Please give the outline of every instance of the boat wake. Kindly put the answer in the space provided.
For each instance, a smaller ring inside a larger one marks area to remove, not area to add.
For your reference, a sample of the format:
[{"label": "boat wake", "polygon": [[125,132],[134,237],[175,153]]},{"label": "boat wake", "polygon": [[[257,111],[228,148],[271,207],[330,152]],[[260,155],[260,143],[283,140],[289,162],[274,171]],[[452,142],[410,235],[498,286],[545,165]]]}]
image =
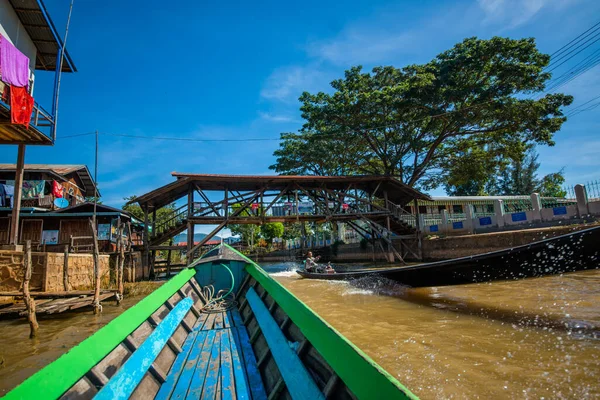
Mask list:
[{"label": "boat wake", "polygon": [[357,294],[370,294],[392,296],[401,296],[405,294],[409,286],[403,285],[395,281],[379,276],[367,276],[365,277],[350,281],[349,284],[353,287]]},{"label": "boat wake", "polygon": [[286,277],[290,278],[294,277],[298,277],[297,272],[296,274],[296,269],[294,268],[295,269],[276,272],[268,273],[273,277]]}]

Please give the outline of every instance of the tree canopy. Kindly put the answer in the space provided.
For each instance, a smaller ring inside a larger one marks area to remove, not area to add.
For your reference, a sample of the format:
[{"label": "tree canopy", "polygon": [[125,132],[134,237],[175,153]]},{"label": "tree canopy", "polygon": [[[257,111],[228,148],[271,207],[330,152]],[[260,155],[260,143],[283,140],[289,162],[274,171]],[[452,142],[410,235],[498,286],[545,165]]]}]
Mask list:
[{"label": "tree canopy", "polygon": [[[138,219],[142,221],[144,220],[144,212],[138,204],[132,203],[126,204],[135,200],[137,196],[133,195],[122,199],[126,201],[126,203],[122,208],[123,210],[128,212]],[[175,215],[175,211],[176,207],[174,202],[166,206],[161,208],[157,210],[156,215],[156,224],[159,225],[164,221],[171,219]]]},{"label": "tree canopy", "polygon": [[[332,81],[333,92],[303,93],[300,98],[302,118],[306,121],[298,133],[281,133],[280,148],[275,151],[276,161],[270,168],[281,174],[308,174],[329,175],[352,174],[379,174],[396,176],[408,185],[429,188],[439,186],[448,176],[444,170],[449,161],[462,153],[472,160],[480,160],[484,157],[489,162],[500,163],[502,158],[519,148],[519,143],[554,144],[552,139],[566,119],[560,108],[572,103],[572,97],[562,94],[547,94],[535,100],[532,95],[543,91],[551,75],[544,70],[551,58],[537,50],[534,39],[512,39],[495,37],[488,40],[469,38],[440,54],[428,63],[397,68],[390,66],[375,67],[370,74],[357,66],[346,71],[344,78]],[[465,162],[464,168],[474,167]]]}]

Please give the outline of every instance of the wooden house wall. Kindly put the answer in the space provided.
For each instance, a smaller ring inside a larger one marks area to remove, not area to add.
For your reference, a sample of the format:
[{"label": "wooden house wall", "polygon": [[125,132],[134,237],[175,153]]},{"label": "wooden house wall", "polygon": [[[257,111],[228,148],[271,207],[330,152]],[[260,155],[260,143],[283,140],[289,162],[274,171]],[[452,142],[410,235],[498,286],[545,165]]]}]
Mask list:
[{"label": "wooden house wall", "polygon": [[10,229],[10,218],[6,217],[2,217],[1,219],[0,217],[0,244],[6,244],[9,242],[8,240]]},{"label": "wooden house wall", "polygon": [[60,221],[59,239],[59,243],[69,243],[71,236],[77,237],[84,236],[92,236],[93,233],[88,219],[64,219]]},{"label": "wooden house wall", "polygon": [[19,243],[24,244],[29,239],[33,244],[38,244],[41,242],[43,226],[43,222],[42,219],[22,219],[21,222],[20,239]]}]

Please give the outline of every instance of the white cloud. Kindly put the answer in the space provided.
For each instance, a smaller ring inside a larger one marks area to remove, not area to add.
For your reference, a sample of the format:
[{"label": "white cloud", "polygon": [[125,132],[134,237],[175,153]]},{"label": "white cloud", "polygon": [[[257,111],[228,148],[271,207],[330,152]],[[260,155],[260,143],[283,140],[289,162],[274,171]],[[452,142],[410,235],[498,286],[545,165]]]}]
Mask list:
[{"label": "white cloud", "polygon": [[310,64],[306,66],[289,66],[277,68],[273,72],[267,79],[261,93],[261,97],[271,100],[290,102],[297,100],[298,96],[304,91],[311,91],[319,88],[327,79],[317,64]]},{"label": "white cloud", "polygon": [[417,38],[413,32],[395,32],[388,30],[381,30],[351,29],[344,32],[334,39],[309,43],[307,50],[309,55],[339,65],[347,66],[366,63],[369,64],[388,60],[399,53],[405,53],[414,51]]},{"label": "white cloud", "polygon": [[286,115],[276,114],[265,112],[260,112],[259,110],[259,115],[261,119],[272,122],[297,122],[297,121],[294,117]]},{"label": "white cloud", "polygon": [[573,3],[573,0],[476,0],[485,15],[483,22],[485,24],[500,24],[505,25],[509,28],[514,28],[524,24],[530,20],[543,10],[549,8],[560,9]]}]

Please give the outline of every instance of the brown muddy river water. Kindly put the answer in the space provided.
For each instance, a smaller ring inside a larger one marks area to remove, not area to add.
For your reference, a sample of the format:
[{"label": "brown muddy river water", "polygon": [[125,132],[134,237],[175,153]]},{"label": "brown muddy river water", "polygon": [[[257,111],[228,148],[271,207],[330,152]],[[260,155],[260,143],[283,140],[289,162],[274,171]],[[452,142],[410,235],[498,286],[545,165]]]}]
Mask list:
[{"label": "brown muddy river water", "polygon": [[[390,281],[362,280],[350,283],[299,279],[293,270],[295,266],[291,263],[265,265],[266,270],[422,399],[486,399],[495,398],[554,399],[600,399],[600,270],[520,281],[432,288],[408,289]],[[28,325],[23,321],[0,321],[0,396],[30,375],[68,350],[141,298],[127,298],[121,307],[116,307],[114,302],[106,302],[102,316],[95,317],[90,313],[63,315],[58,318],[41,319],[38,339],[28,340]]]}]

